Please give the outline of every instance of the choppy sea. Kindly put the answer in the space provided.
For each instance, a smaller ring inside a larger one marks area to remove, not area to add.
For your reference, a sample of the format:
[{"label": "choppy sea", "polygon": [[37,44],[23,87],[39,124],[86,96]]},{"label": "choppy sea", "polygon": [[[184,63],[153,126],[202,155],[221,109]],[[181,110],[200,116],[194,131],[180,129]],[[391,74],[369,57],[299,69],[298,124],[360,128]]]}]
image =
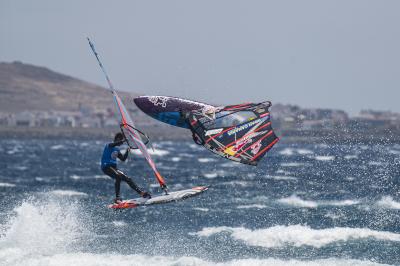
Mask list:
[{"label": "choppy sea", "polygon": [[[33,140],[27,141],[2,139],[0,146],[0,265],[216,265],[400,265],[400,144],[374,145],[350,144],[343,145],[307,144],[297,145],[278,143],[257,167],[237,164],[221,158],[189,142],[156,142],[152,154],[160,171],[165,177],[172,191],[199,185],[210,185],[209,191],[197,197],[174,203],[115,212],[105,207],[114,197],[114,182],[99,170],[99,161],[104,144],[100,141],[53,141]],[[128,161],[119,167],[143,187],[157,194],[157,185],[143,158],[134,152]],[[124,199],[138,196],[125,183],[121,190]]]}]

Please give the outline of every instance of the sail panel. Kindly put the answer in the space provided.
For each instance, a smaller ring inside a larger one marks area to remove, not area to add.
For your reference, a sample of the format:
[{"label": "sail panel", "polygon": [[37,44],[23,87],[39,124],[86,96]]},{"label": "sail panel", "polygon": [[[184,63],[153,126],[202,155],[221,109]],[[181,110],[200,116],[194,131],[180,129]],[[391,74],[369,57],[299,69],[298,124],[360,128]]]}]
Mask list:
[{"label": "sail panel", "polygon": [[119,112],[119,121],[121,129],[124,134],[129,147],[134,148],[138,148],[141,152],[152,169],[155,175],[157,180],[160,184],[161,187],[166,187],[165,181],[158,171],[155,164],[150,155],[145,144],[146,141],[143,141],[143,134],[135,128],[134,123],[117,93],[113,90],[113,94],[116,105]]},{"label": "sail panel", "polygon": [[205,110],[201,109],[190,112],[188,118],[192,130],[201,140],[202,145],[209,150],[227,159],[245,164],[256,165],[269,150],[277,143],[279,139],[275,134],[271,125],[269,108],[271,105],[269,101],[264,103],[248,103],[237,105],[228,106]]}]

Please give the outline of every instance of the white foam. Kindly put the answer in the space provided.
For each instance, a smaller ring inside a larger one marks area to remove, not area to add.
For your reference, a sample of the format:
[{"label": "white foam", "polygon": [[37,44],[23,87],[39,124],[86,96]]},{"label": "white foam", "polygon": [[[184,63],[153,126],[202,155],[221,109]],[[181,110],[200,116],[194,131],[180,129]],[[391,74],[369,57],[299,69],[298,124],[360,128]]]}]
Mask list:
[{"label": "white foam", "polygon": [[12,168],[18,170],[23,171],[28,169],[28,167],[27,166],[23,166],[17,165],[19,166],[15,166]]},{"label": "white foam", "polygon": [[269,176],[269,175],[265,178],[272,179],[282,181],[294,181],[298,179],[296,177],[286,176]]},{"label": "white foam", "polygon": [[216,171],[208,173],[203,174],[204,177],[211,179],[213,179],[219,176],[222,177],[227,173],[223,170],[216,170]]},{"label": "white foam", "polygon": [[383,162],[375,161],[372,161],[368,162],[368,165],[375,166],[380,166],[384,164]]},{"label": "white foam", "polygon": [[189,147],[194,150],[200,150],[203,149],[199,146],[201,145],[194,144],[190,144]]},{"label": "white foam", "polygon": [[334,220],[340,219],[344,217],[344,214],[342,213],[338,213],[328,212],[323,216],[330,218]]},{"label": "white foam", "polygon": [[11,155],[17,153],[15,152],[19,152],[16,150],[11,150],[7,151],[7,154]]},{"label": "white foam", "polygon": [[110,177],[106,175],[94,175],[93,177],[96,179],[110,179]]},{"label": "white foam", "polygon": [[321,205],[334,206],[348,206],[360,204],[360,201],[356,200],[341,200],[339,201],[323,201],[319,204]]},{"label": "white foam", "polygon": [[312,229],[311,227],[302,225],[295,225],[285,226],[279,225],[268,228],[252,230],[241,227],[228,227],[224,226],[220,227],[207,227],[198,232],[190,234],[202,237],[208,237],[223,232],[231,233],[231,238],[242,241],[251,246],[257,246],[269,248],[275,248],[289,246],[301,247],[302,246],[312,246],[318,248],[340,241],[346,241],[373,238],[379,240],[400,242],[400,234],[384,231],[377,231],[366,228],[358,228],[338,227],[323,229]]},{"label": "white foam", "polygon": [[215,161],[215,159],[211,158],[198,158],[198,161],[201,163],[206,163]]},{"label": "white foam", "polygon": [[284,167],[298,167],[304,165],[304,163],[290,162],[288,163],[281,163],[280,165]]},{"label": "white foam", "polygon": [[22,151],[22,147],[18,145],[19,146],[14,146],[12,149],[7,151],[7,154],[14,154],[19,152]]},{"label": "white foam", "polygon": [[54,145],[49,148],[52,150],[58,150],[65,149],[65,146],[63,145]]},{"label": "white foam", "polygon": [[184,187],[181,183],[177,183],[171,186],[172,190],[179,190],[184,189]]},{"label": "white foam", "polygon": [[76,180],[78,180],[82,178],[83,177],[73,174],[75,175],[71,175],[70,178]]},{"label": "white foam", "polygon": [[181,158],[179,157],[173,157],[170,159],[174,162],[177,162],[181,161]]},{"label": "white foam", "polygon": [[400,144],[394,144],[392,148],[399,149],[400,149]]},{"label": "white foam", "polygon": [[90,146],[90,144],[86,142],[82,142],[78,145],[80,145],[80,147],[86,147]]},{"label": "white foam", "polygon": [[127,226],[127,223],[123,221],[112,221],[112,224],[116,227],[123,227]]},{"label": "white foam", "polygon": [[185,158],[195,157],[194,156],[194,155],[189,153],[181,153],[181,156]]},{"label": "white foam", "polygon": [[359,157],[356,155],[345,155],[344,158],[347,160],[356,159]]},{"label": "white foam", "polygon": [[80,192],[72,190],[54,190],[49,192],[50,193],[53,195],[60,196],[87,196],[89,195],[83,192]]},{"label": "white foam", "polygon": [[236,186],[246,187],[250,185],[249,182],[237,180],[235,180],[233,181],[222,182],[219,184],[223,185]]},{"label": "white foam", "polygon": [[294,154],[293,149],[289,148],[286,148],[284,149],[280,151],[279,150],[279,154],[287,156],[290,156]]},{"label": "white foam", "polygon": [[[65,253],[63,254],[54,254],[50,256],[43,257],[37,256],[23,257],[14,265],[29,266],[37,266],[41,265],[58,266],[67,266],[71,265],[78,266],[112,266],[116,265],[121,266],[134,266],[138,265],[155,266],[163,265],[164,266],[246,266],[250,265],[261,266],[335,266],[339,265],[344,266],[376,266],[383,265],[375,262],[349,259],[331,258],[327,259],[307,260],[288,260],[271,258],[261,259],[235,259],[223,262],[217,262],[205,260],[199,258],[186,256],[177,258],[164,256],[148,256],[139,254],[131,255],[125,255],[106,253],[99,254],[91,253]],[[18,256],[18,254],[9,253],[8,257]],[[8,260],[4,262],[11,261],[5,256]],[[0,253],[0,258],[2,257]]]},{"label": "white foam", "polygon": [[381,198],[376,204],[381,207],[391,209],[400,209],[400,202],[395,201],[391,196],[385,196]]},{"label": "white foam", "polygon": [[193,210],[204,211],[202,212],[207,212],[210,210],[207,208],[194,207]]},{"label": "white foam", "polygon": [[37,257],[35,265],[41,265],[46,264],[45,261],[40,262],[43,256],[51,256],[57,253],[61,253],[66,252],[77,243],[80,243],[81,237],[86,236],[86,226],[90,222],[85,219],[85,223],[77,217],[82,217],[77,207],[65,201],[55,201],[50,198],[43,202],[25,202],[14,209],[15,215],[9,219],[2,237],[0,239],[0,261],[6,264],[1,265],[30,265],[32,261],[26,262],[24,260],[32,256]]},{"label": "white foam", "polygon": [[10,183],[2,182],[1,184],[0,182],[0,187],[14,187],[17,185]]},{"label": "white foam", "polygon": [[252,179],[252,178],[256,177],[256,174],[254,173],[249,173],[248,172],[247,177]]},{"label": "white foam", "polygon": [[218,173],[213,172],[215,173],[210,173],[204,174],[204,178],[205,177],[209,179],[213,179],[217,177],[218,175]]},{"label": "white foam", "polygon": [[252,204],[250,205],[240,205],[236,207],[239,209],[250,209],[254,208],[259,209],[267,208],[267,206],[266,205],[256,204]]},{"label": "white foam", "polygon": [[309,155],[315,153],[311,150],[305,149],[298,149],[286,148],[280,151],[279,152],[280,155],[289,156],[291,156],[295,154],[296,153],[302,155]]},{"label": "white foam", "polygon": [[301,154],[302,155],[309,155],[314,153],[313,151],[306,149],[297,149],[297,153]]},{"label": "white foam", "polygon": [[316,156],[315,159],[321,161],[331,161],[335,159],[335,156]]},{"label": "white foam", "polygon": [[284,198],[277,200],[277,202],[293,206],[298,207],[311,208],[315,208],[318,206],[317,202],[313,201],[304,200],[299,197],[295,195],[293,195],[286,198]]},{"label": "white foam", "polygon": [[357,200],[343,200],[323,201],[316,201],[304,200],[299,197],[296,195],[291,195],[291,196],[277,200],[277,202],[297,207],[306,208],[316,208],[320,206],[348,206],[355,205],[361,203]]},{"label": "white foam", "polygon": [[[155,150],[151,149],[148,149],[148,153],[152,156],[164,156],[169,154],[170,152],[168,150],[154,149]],[[141,151],[138,149],[133,149],[135,150],[130,150],[130,153],[137,155],[142,155]]]},{"label": "white foam", "polygon": [[221,164],[220,167],[221,167],[227,168],[236,167],[240,165],[236,162],[229,162],[228,160],[228,162]]},{"label": "white foam", "polygon": [[395,155],[399,155],[400,153],[400,151],[398,150],[389,150],[389,153]]},{"label": "white foam", "polygon": [[288,175],[293,174],[291,172],[281,169],[279,169],[275,172],[278,174],[283,174]]}]

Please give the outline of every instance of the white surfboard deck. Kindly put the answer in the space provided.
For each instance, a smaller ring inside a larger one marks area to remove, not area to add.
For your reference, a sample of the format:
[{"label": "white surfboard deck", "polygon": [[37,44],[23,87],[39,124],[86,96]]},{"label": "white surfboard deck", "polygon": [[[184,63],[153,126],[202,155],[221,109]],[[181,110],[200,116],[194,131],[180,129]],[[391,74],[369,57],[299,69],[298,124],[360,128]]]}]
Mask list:
[{"label": "white surfboard deck", "polygon": [[120,209],[135,208],[141,206],[145,206],[150,205],[167,203],[186,199],[187,198],[196,196],[202,193],[209,188],[206,186],[197,186],[199,187],[194,187],[190,189],[168,192],[168,194],[164,194],[153,196],[150,199],[146,198],[137,198],[133,199],[125,200],[119,203],[115,203],[108,206],[108,208],[116,209]]}]

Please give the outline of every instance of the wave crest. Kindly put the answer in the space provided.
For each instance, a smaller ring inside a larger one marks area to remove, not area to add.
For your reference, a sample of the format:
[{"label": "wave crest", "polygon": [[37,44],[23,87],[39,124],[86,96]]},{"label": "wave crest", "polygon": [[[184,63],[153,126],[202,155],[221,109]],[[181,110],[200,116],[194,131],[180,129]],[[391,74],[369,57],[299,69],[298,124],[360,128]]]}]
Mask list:
[{"label": "wave crest", "polygon": [[340,241],[346,241],[360,239],[373,238],[378,240],[395,241],[400,242],[400,234],[383,231],[377,231],[366,228],[358,228],[338,227],[323,229],[313,229],[308,226],[298,225],[283,226],[279,225],[264,229],[253,230],[240,227],[228,227],[224,226],[220,227],[207,227],[198,232],[191,234],[202,237],[208,237],[222,232],[226,232],[230,233],[232,238],[242,241],[251,246],[257,246],[269,248],[275,248],[289,246],[293,246],[297,247],[304,246],[312,246],[318,248]]}]

